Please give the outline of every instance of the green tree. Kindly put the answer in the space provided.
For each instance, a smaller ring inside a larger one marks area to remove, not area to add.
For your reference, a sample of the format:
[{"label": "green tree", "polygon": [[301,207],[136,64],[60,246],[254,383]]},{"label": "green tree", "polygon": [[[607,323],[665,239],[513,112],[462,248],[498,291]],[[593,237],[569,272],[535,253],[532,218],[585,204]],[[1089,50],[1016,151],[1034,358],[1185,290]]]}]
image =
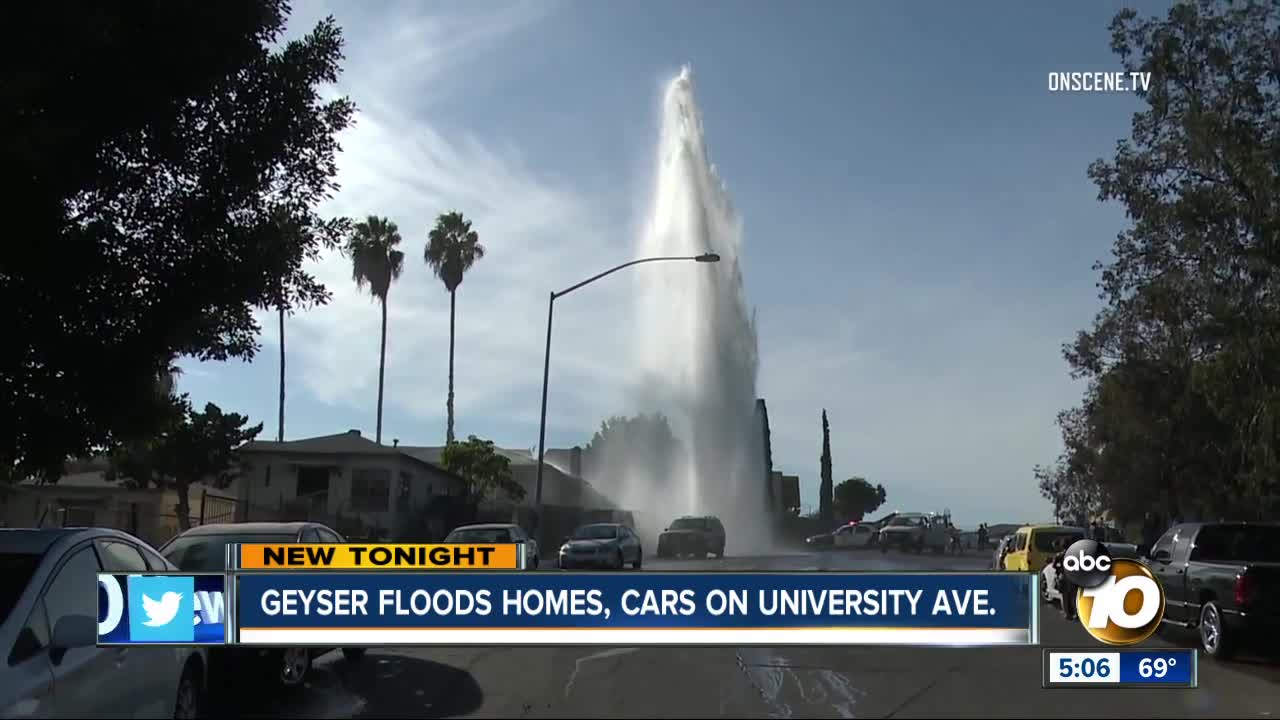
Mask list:
[{"label": "green tree", "polygon": [[400,276],[403,269],[404,253],[396,248],[401,241],[397,225],[386,218],[369,215],[364,221],[356,224],[346,246],[346,252],[352,263],[352,277],[359,288],[363,289],[367,286],[373,298],[379,303],[381,312],[381,327],[377,406],[376,442],[381,444],[387,329],[387,296],[392,285]]},{"label": "green tree", "polygon": [[455,438],[454,393],[454,361],[456,293],[466,274],[476,261],[484,257],[485,251],[470,221],[465,219],[461,213],[454,211],[439,215],[429,235],[424,251],[424,260],[442,282],[450,296],[450,323],[446,443],[453,443]]},{"label": "green tree", "polygon": [[879,484],[873,485],[864,478],[860,477],[854,477],[841,482],[833,488],[833,504],[836,511],[843,518],[859,521],[867,514],[873,512],[884,504],[886,497],[886,492],[883,486]]},{"label": "green tree", "polygon": [[1273,2],[1200,2],[1177,3],[1164,18],[1140,18],[1132,9],[1120,12],[1111,25],[1112,45],[1128,71],[1151,73],[1151,87],[1138,92],[1148,107],[1134,116],[1132,137],[1119,143],[1113,159],[1094,162],[1089,171],[1103,201],[1122,202],[1133,225],[1117,237],[1110,262],[1099,265],[1104,306],[1091,327],[1064,349],[1074,374],[1089,383],[1077,417],[1062,425],[1066,451],[1057,468],[1038,472],[1043,493],[1072,516],[1102,503],[1132,515],[1151,508],[1168,515],[1268,517],[1280,511],[1280,230],[1280,101],[1280,6]]},{"label": "green tree", "polygon": [[508,458],[497,451],[493,442],[471,435],[464,441],[449,443],[442,452],[441,461],[445,468],[461,477],[467,482],[466,497],[472,502],[488,499],[504,497],[517,502],[526,496],[525,488],[513,479]]},{"label": "green tree", "polygon": [[262,424],[246,428],[249,419],[236,413],[225,413],[215,404],[207,403],[203,411],[194,411],[185,395],[173,399],[174,415],[170,424],[145,442],[119,446],[111,453],[107,478],[115,480],[124,480],[139,488],[153,487],[174,490],[177,496],[176,512],[180,528],[184,530],[190,527],[189,487],[192,483],[204,482],[214,487],[226,487],[240,470],[238,450],[243,444],[256,438],[263,428]]},{"label": "green tree", "polygon": [[[258,346],[254,308],[269,305],[282,282],[298,295],[320,293],[320,285],[306,273],[286,273],[279,255],[264,250],[274,241],[271,212],[282,203],[306,215],[333,191],[338,133],[348,125],[355,109],[349,99],[320,96],[337,80],[342,53],[342,33],[330,17],[293,41],[282,41],[288,5],[281,0],[236,3],[234,7],[141,0],[128,3],[96,3],[77,7],[77,22],[68,23],[62,8],[35,5],[21,13],[24,32],[12,36],[2,51],[4,68],[22,68],[19,81],[7,84],[0,141],[0,179],[7,191],[10,233],[28,240],[0,247],[0,306],[5,308],[6,341],[0,349],[0,461],[9,478],[56,472],[67,457],[81,457],[160,421],[138,403],[175,354],[203,359],[252,358]],[[290,261],[305,255],[306,246],[295,246]]]},{"label": "green tree", "polygon": [[[632,416],[613,416],[602,422],[599,429],[582,450],[582,469],[584,478],[601,488],[619,480],[636,481],[657,493],[669,488],[677,461],[684,455],[684,446],[675,435],[667,417],[661,413],[643,414]],[[623,473],[632,473],[628,477],[622,478]]]},{"label": "green tree", "polygon": [[822,412],[822,453],[820,459],[820,468],[821,480],[819,492],[819,516],[824,524],[829,525],[833,520],[833,506],[832,463],[830,441],[830,432],[827,414],[824,408]]}]

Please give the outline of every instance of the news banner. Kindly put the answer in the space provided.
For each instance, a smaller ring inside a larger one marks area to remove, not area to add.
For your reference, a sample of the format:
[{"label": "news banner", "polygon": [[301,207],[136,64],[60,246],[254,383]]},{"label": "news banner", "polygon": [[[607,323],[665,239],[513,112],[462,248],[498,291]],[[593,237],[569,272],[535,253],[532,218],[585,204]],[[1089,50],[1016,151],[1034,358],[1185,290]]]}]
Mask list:
[{"label": "news banner", "polygon": [[[992,572],[953,573],[673,572],[615,573],[525,572],[523,545],[249,544],[228,547],[225,572],[214,574],[100,574],[98,644],[104,646],[155,644],[321,647],[514,645],[537,646],[604,645],[696,646],[807,645],[1039,646],[1039,576],[1032,573]],[[1151,652],[1120,647],[1044,651],[1044,687],[1196,686],[1195,651]],[[1146,607],[1126,616],[1126,594],[1135,585],[1117,571],[1093,589],[1082,589],[1081,617],[1091,601],[1104,627],[1089,631],[1110,646],[1128,645]],[[1129,633],[1127,637],[1107,639],[1109,630]]]}]

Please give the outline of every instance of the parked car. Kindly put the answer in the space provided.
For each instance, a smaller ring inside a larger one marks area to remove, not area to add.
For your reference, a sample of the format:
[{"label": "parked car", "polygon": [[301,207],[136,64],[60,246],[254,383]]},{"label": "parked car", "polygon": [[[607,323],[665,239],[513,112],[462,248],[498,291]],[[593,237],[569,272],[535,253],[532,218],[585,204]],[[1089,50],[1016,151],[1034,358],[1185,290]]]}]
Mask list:
[{"label": "parked car", "polygon": [[581,526],[563,542],[558,552],[558,566],[563,569],[588,568],[602,568],[623,569],[628,562],[636,569],[642,568],[643,552],[641,541],[634,531],[624,525],[616,523],[597,523]]},{"label": "parked car", "polygon": [[870,527],[855,523],[851,523],[838,528],[833,534],[834,543],[835,547],[848,549],[869,547],[874,543],[877,533]]},{"label": "parked car", "polygon": [[[230,545],[261,543],[346,543],[345,539],[335,531],[319,523],[305,522],[208,524],[192,528],[170,540],[159,550],[164,557],[185,572],[217,572],[225,569],[226,550]],[[309,672],[315,658],[328,652],[332,648],[277,648],[230,647],[213,649],[211,653],[211,678],[219,683],[229,682],[247,673],[253,673],[251,677],[270,680],[284,687],[299,687]],[[363,659],[365,648],[342,648],[343,656],[351,663]]]},{"label": "parked car", "polygon": [[539,566],[539,551],[537,541],[532,538],[518,525],[493,523],[461,526],[451,531],[444,539],[443,543],[474,544],[495,544],[518,543],[524,544],[526,569],[537,570]]},{"label": "parked car", "polygon": [[993,552],[991,566],[993,570],[1004,570],[1004,559],[1007,553],[1007,549],[1013,538],[1013,534],[1009,534],[999,539]]},{"label": "parked car", "polygon": [[806,539],[806,544],[814,549],[825,550],[842,548],[847,549],[868,547],[874,543],[876,532],[872,527],[854,522],[839,527],[832,531],[812,536]]},{"label": "parked car", "polygon": [[178,570],[142,540],[121,531],[97,528],[59,528],[55,529],[0,529],[0,569],[5,575],[0,587],[0,644],[8,658],[0,667],[0,717],[114,717],[191,718],[203,716],[209,654],[202,648],[172,646],[97,647],[98,597],[93,591],[99,572],[140,573]]},{"label": "parked car", "polygon": [[1057,525],[1044,524],[1023,526],[1016,531],[1006,547],[1003,570],[1030,572],[1040,572],[1046,564],[1051,564],[1056,553],[1055,544],[1059,539],[1066,539],[1068,546],[1078,540],[1085,538],[1087,534],[1085,528]]},{"label": "parked car", "polygon": [[1143,561],[1163,585],[1166,599],[1163,623],[1198,630],[1201,645],[1206,655],[1225,659],[1247,641],[1274,644],[1280,637],[1280,523],[1184,523],[1173,526],[1152,545]]},{"label": "parked car", "polygon": [[719,558],[724,557],[726,542],[726,533],[724,525],[717,516],[684,516],[677,519],[659,535],[657,554],[660,558],[677,557],[688,555],[701,558],[710,553]]},{"label": "parked car", "polygon": [[922,513],[899,513],[894,517],[880,530],[877,543],[883,553],[892,548],[920,552],[927,548],[939,553],[945,552],[952,542],[950,528],[943,523],[934,521],[934,516]]}]

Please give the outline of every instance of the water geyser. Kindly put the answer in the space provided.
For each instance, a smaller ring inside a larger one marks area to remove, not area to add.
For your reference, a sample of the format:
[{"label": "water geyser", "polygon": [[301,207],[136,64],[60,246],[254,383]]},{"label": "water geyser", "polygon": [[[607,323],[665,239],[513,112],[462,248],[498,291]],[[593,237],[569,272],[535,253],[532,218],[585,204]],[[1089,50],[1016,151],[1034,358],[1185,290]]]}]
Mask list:
[{"label": "water geyser", "polygon": [[[713,514],[725,521],[730,554],[766,551],[771,545],[772,522],[766,511],[766,482],[761,427],[755,413],[758,349],[753,317],[746,302],[741,271],[742,237],[741,224],[707,151],[701,115],[695,100],[692,74],[687,66],[667,85],[663,99],[654,195],[637,248],[637,257],[715,254],[721,261],[712,265],[664,266],[639,271],[633,276],[638,285],[634,357],[638,382],[631,404],[641,411],[665,414],[680,445],[673,458],[629,458],[610,469],[616,484],[612,493],[622,506],[641,510],[640,531],[650,538],[680,514]],[[635,466],[659,462],[669,476],[654,486],[652,472]]]}]

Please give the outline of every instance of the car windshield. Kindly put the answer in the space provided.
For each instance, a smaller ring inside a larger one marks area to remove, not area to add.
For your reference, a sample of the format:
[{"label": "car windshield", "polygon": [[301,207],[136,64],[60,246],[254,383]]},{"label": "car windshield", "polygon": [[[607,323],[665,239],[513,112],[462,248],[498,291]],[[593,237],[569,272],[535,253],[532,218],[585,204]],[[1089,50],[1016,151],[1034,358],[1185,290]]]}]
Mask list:
[{"label": "car windshield", "polygon": [[443,542],[447,543],[482,544],[507,543],[511,542],[509,529],[504,528],[459,528],[449,533]]},{"label": "car windshield", "polygon": [[0,584],[0,625],[3,625],[14,608],[19,598],[31,580],[42,556],[38,554],[28,553],[0,553],[0,571],[3,575],[5,581]]},{"label": "car windshield", "polygon": [[917,516],[900,516],[894,518],[889,522],[889,526],[901,526],[918,525],[922,519]]},{"label": "car windshield", "polygon": [[573,534],[572,539],[577,540],[587,540],[612,539],[617,536],[617,527],[610,525],[588,525],[578,528]]},{"label": "car windshield", "polygon": [[679,518],[671,525],[671,529],[678,530],[701,530],[706,529],[706,521],[701,518]]},{"label": "car windshield", "polygon": [[1256,526],[1210,525],[1201,529],[1197,536],[1193,559],[1198,560],[1240,563],[1249,562],[1280,562],[1280,527],[1270,526]]},{"label": "car windshield", "polygon": [[226,569],[226,550],[229,545],[260,543],[291,543],[296,541],[297,533],[264,533],[260,534],[214,534],[190,535],[177,538],[163,549],[162,555],[182,571],[195,572],[218,572]]},{"label": "car windshield", "polygon": [[1069,543],[1084,538],[1084,532],[1080,530],[1043,530],[1035,533],[1035,537],[1034,544],[1037,551],[1044,552],[1051,552],[1055,550],[1055,542],[1061,539],[1066,539]]}]

